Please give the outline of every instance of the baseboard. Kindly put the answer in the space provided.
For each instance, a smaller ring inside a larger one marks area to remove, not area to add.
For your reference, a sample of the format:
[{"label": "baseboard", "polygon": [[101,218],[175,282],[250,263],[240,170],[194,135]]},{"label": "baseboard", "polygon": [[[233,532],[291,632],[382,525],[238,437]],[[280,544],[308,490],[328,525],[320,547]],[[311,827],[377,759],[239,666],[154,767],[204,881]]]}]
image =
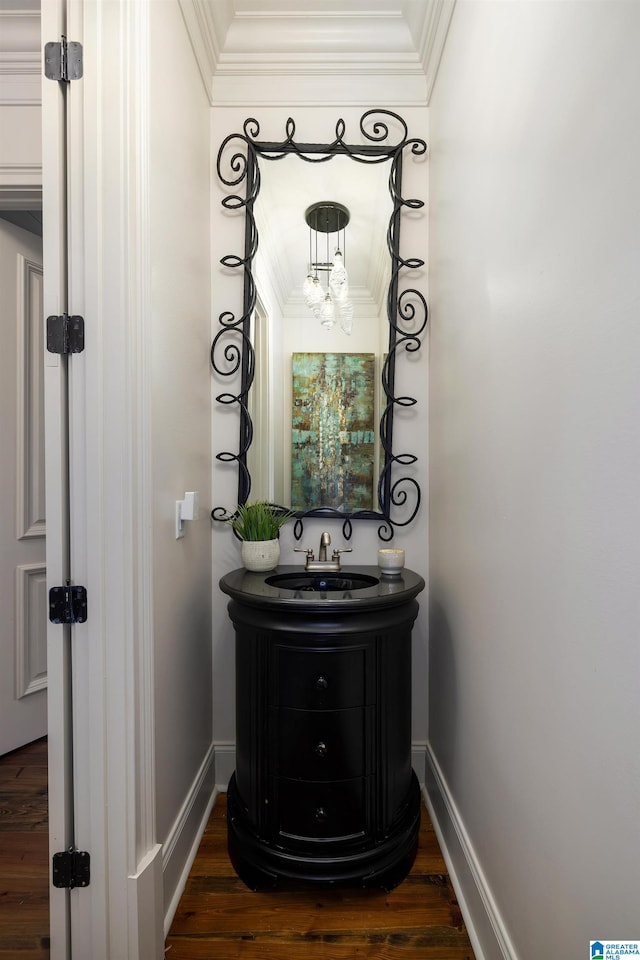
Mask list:
[{"label": "baseboard", "polygon": [[209,748],[186,798],[163,847],[162,863],[164,895],[164,925],[165,937],[168,932],[184,888],[217,793],[215,786],[215,749],[213,743]]},{"label": "baseboard", "polygon": [[461,910],[477,960],[518,960],[517,956],[478,859],[438,762],[428,742],[426,748],[426,772],[424,796]]},{"label": "baseboard", "polygon": [[419,783],[421,789],[423,789],[425,784],[426,756],[426,742],[422,741],[413,741],[411,751],[411,764]]},{"label": "baseboard", "polygon": [[215,748],[216,791],[226,793],[229,781],[235,769],[235,742],[216,742]]}]

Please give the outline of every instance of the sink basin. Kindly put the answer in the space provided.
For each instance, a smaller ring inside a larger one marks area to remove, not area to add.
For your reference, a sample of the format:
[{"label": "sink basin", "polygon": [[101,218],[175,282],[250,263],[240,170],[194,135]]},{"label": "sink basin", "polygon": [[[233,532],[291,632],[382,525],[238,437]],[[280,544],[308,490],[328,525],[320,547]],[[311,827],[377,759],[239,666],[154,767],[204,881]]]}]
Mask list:
[{"label": "sink basin", "polygon": [[379,578],[365,574],[353,573],[326,573],[322,572],[308,573],[302,571],[298,573],[289,573],[267,577],[265,581],[268,585],[294,591],[326,593],[324,592],[344,592],[364,589],[379,584]]},{"label": "sink basin", "polygon": [[336,615],[352,616],[377,611],[383,617],[396,606],[410,603],[425,586],[422,577],[405,567],[399,577],[383,576],[376,565],[345,566],[339,571],[306,571],[303,566],[282,565],[272,571],[250,572],[243,568],[232,571],[220,579],[221,590],[244,607],[251,607],[284,615],[290,625],[298,618],[305,618],[305,629],[314,629],[310,614],[317,618],[318,629],[323,629],[326,617],[334,623]]}]

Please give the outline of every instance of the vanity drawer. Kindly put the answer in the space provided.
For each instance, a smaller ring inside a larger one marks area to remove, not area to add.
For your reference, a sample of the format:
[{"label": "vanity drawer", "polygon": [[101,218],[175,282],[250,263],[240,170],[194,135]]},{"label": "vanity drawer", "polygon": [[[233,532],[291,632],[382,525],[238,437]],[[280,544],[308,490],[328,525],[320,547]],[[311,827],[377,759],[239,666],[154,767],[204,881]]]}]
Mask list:
[{"label": "vanity drawer", "polygon": [[350,778],[362,776],[366,773],[365,750],[365,726],[368,713],[367,708],[353,708],[344,710],[307,712],[286,708],[274,710],[276,750],[276,773],[283,777],[319,781]]},{"label": "vanity drawer", "polygon": [[297,648],[278,646],[275,650],[275,702],[281,705],[304,709],[336,709],[359,706],[365,703],[365,651],[362,647],[339,650],[304,650]]},{"label": "vanity drawer", "polygon": [[278,779],[277,784],[278,833],[313,840],[325,840],[363,835],[366,827],[365,816],[365,779],[353,779],[328,783],[320,782],[316,783]]}]

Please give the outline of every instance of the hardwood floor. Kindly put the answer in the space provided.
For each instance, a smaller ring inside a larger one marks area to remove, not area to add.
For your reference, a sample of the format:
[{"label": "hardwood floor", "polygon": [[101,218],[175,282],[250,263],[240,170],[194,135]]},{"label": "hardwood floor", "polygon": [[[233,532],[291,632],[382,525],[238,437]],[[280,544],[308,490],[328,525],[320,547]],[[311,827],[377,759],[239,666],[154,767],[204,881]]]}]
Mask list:
[{"label": "hardwood floor", "polygon": [[[226,796],[218,796],[166,942],[166,960],[347,960],[474,960],[474,956],[428,814],[423,809],[418,856],[409,877],[392,892],[352,889],[320,891],[300,886],[276,892],[251,893],[235,875],[226,851]],[[47,793],[47,743],[44,739],[0,758],[0,960],[49,960]]]},{"label": "hardwood floor", "polygon": [[418,960],[474,960],[474,955],[428,813],[423,807],[419,850],[413,869],[405,881],[392,892],[356,889],[324,890],[296,887],[276,892],[253,893],[236,877],[226,851],[226,797],[218,796],[166,941],[166,960],[230,960],[237,957],[246,960],[342,960]]},{"label": "hardwood floor", "polygon": [[45,738],[0,757],[0,960],[42,960],[49,957],[49,900],[48,815],[47,792],[47,742]]}]

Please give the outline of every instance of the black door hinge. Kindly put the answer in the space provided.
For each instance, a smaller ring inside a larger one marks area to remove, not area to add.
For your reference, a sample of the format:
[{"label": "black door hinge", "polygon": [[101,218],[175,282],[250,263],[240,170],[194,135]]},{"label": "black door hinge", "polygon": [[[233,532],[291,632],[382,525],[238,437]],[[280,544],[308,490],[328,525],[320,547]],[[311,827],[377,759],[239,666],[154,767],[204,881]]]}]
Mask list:
[{"label": "black door hinge", "polygon": [[49,620],[55,624],[67,624],[84,623],[87,619],[87,591],[84,586],[68,584],[64,586],[52,587],[49,592]]},{"label": "black door hinge", "polygon": [[84,348],[84,320],[82,316],[63,314],[58,316],[47,316],[47,350],[52,353],[65,355],[82,352]]},{"label": "black door hinge", "polygon": [[44,68],[45,78],[53,80],[67,82],[81,78],[83,74],[83,53],[82,44],[78,42],[68,42],[64,35],[59,42],[50,42],[45,45]]},{"label": "black door hinge", "polygon": [[66,888],[87,887],[90,882],[90,857],[89,853],[71,848],[67,851],[60,852],[53,855],[52,862],[52,882],[55,887]]}]

